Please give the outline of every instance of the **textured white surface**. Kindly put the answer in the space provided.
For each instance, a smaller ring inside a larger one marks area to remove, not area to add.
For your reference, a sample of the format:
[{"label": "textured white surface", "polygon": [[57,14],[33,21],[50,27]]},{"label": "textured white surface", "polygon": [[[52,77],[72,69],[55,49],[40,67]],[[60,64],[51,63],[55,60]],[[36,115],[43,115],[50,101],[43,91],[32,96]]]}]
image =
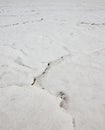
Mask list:
[{"label": "textured white surface", "polygon": [[[105,35],[105,0],[52,0],[54,1],[46,0],[13,0],[1,0],[0,3],[0,130],[73,130],[105,130]],[[61,95],[62,92],[65,95]],[[63,99],[59,98],[63,96]]]}]

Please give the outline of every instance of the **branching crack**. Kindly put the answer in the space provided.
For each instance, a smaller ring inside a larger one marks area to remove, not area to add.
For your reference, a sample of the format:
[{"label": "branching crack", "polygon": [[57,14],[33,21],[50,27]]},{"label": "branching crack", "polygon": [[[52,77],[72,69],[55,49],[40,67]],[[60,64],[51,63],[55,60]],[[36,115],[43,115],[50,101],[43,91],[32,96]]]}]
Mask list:
[{"label": "branching crack", "polygon": [[[71,54],[66,55],[62,56],[61,57],[57,59],[50,62],[49,61],[46,67],[42,73],[36,77],[33,78],[33,82],[31,84],[33,87],[36,83],[37,81],[38,85],[40,83],[42,78],[44,78],[49,71],[53,66],[59,64],[57,63],[61,63],[64,59],[65,61],[65,58],[71,56]],[[67,98],[68,98],[66,94],[62,91],[60,91],[57,96],[58,97],[61,99],[59,106],[61,108],[66,109],[67,102]],[[75,118],[73,118],[72,121],[73,126],[74,130],[76,130],[76,127]],[[42,89],[45,89],[43,86]],[[51,93],[48,91],[47,89],[48,93]]]}]

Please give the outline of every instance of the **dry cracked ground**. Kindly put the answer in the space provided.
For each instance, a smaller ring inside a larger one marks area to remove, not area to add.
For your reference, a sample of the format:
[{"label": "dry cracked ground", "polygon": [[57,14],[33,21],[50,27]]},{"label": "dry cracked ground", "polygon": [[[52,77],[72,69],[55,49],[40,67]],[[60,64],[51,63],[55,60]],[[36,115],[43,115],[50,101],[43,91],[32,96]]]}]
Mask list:
[{"label": "dry cracked ground", "polygon": [[0,130],[105,130],[105,1],[103,0],[38,0],[0,0]]}]

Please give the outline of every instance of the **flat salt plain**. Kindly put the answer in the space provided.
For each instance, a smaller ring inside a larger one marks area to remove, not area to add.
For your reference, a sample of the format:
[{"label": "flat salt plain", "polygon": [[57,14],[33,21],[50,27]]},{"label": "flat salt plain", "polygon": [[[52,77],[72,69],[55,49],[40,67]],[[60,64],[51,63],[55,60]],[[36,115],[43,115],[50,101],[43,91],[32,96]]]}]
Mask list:
[{"label": "flat salt plain", "polygon": [[1,0],[0,3],[0,130],[105,130],[105,1],[103,0],[39,0]]}]

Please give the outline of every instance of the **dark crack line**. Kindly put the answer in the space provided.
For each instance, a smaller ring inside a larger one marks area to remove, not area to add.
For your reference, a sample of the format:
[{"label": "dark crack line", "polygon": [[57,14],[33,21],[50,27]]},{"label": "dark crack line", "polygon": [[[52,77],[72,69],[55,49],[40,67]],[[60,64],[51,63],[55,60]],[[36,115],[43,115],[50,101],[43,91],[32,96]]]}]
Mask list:
[{"label": "dark crack line", "polygon": [[76,122],[74,117],[72,120],[72,122],[74,130],[76,130]]},{"label": "dark crack line", "polygon": [[80,24],[89,25],[97,26],[104,25],[105,25],[105,23],[90,23],[84,22],[80,22]]},{"label": "dark crack line", "polygon": [[15,26],[19,26],[17,25],[24,24],[33,23],[33,21],[26,21],[19,23],[15,23],[11,24],[1,25],[0,28],[10,27]]},{"label": "dark crack line", "polygon": [[27,65],[23,64],[20,65],[27,68],[28,68],[32,70],[33,70],[33,68]]},{"label": "dark crack line", "polygon": [[23,49],[19,49],[20,53],[21,51],[23,55],[27,56],[27,54]]},{"label": "dark crack line", "polygon": [[31,83],[32,87],[35,83],[36,82],[36,78],[34,78],[32,84]]},{"label": "dark crack line", "polygon": [[[62,62],[65,58],[70,56],[72,54],[68,54],[68,55],[61,56],[61,57],[57,59],[50,62],[48,62],[47,66],[41,74],[36,77],[35,76],[32,83],[32,87],[36,82],[40,82],[41,79],[45,77],[48,72],[49,72],[52,67]],[[35,79],[36,79],[36,80],[35,81]]]},{"label": "dark crack line", "polygon": [[101,53],[104,51],[105,51],[105,47],[103,48],[97,49],[90,52],[90,54]]},{"label": "dark crack line", "polygon": [[16,63],[21,66],[29,69],[34,70],[34,68],[32,68],[32,67],[22,63]]},{"label": "dark crack line", "polygon": [[33,70],[35,69],[30,66],[23,63],[20,58],[18,60],[17,58],[14,62],[19,65],[23,67],[25,67],[29,69]]},{"label": "dark crack line", "polygon": [[23,49],[19,49],[14,46],[14,42],[13,44],[1,44],[0,47],[10,47],[12,49],[19,51],[25,56],[27,56],[27,54]]},{"label": "dark crack line", "polygon": [[41,18],[38,20],[26,21],[19,23],[8,24],[4,25],[0,25],[0,28],[11,27],[20,25],[24,24],[22,25],[27,24],[36,22],[40,22],[43,21],[43,18]]}]

